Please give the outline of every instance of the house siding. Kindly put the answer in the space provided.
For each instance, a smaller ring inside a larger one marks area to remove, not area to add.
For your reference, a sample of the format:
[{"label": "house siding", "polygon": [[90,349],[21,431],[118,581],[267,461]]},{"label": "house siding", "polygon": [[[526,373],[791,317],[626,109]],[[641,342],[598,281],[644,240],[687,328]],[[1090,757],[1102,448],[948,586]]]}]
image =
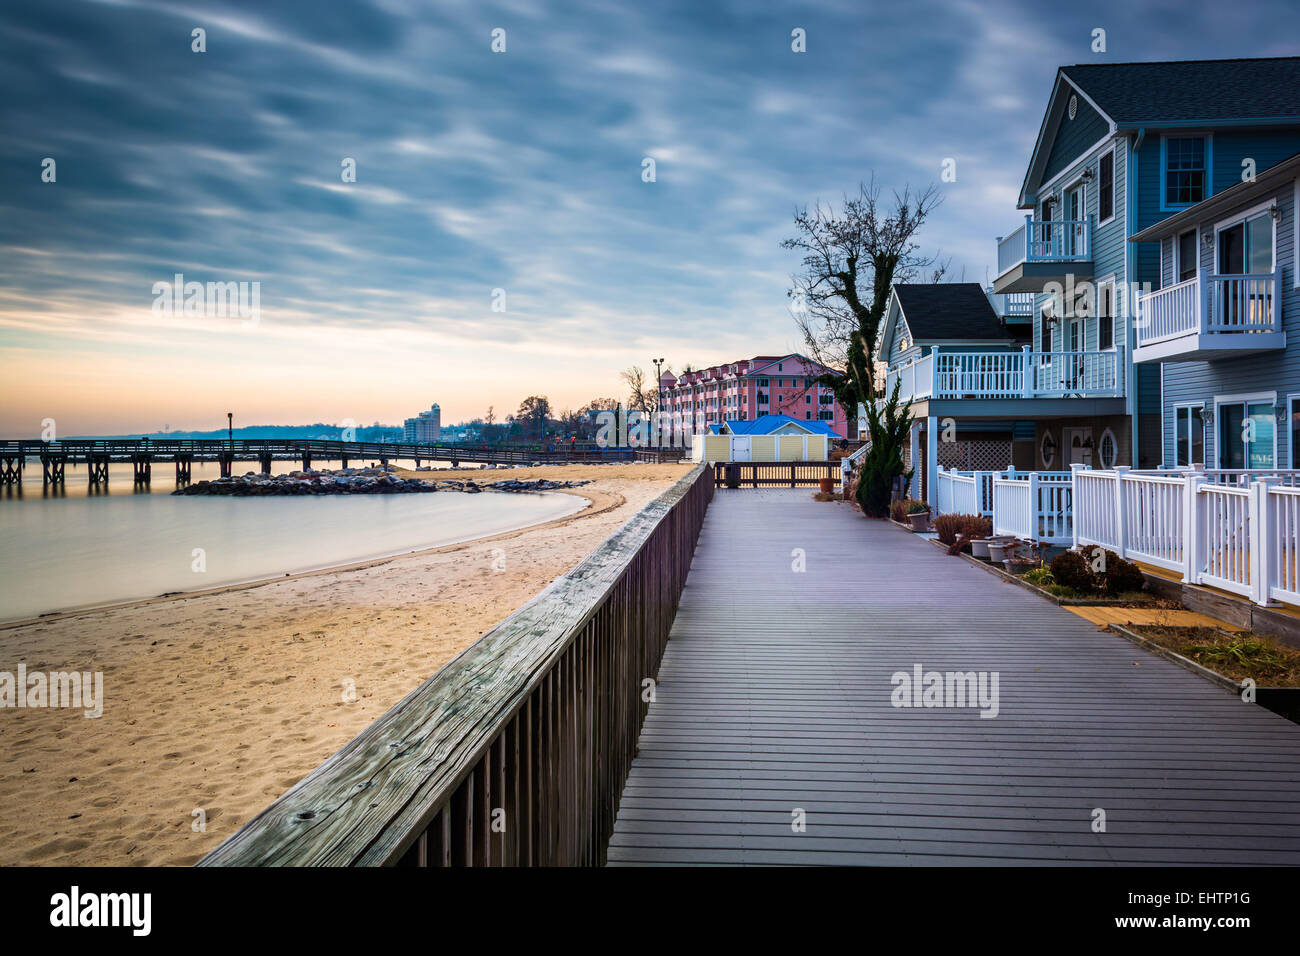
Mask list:
[{"label": "house siding", "polygon": [[1068,102],[1071,95],[1075,95],[1075,89],[1066,82],[1062,88],[1061,114],[1054,141],[1044,168],[1043,180],[1048,180],[1069,167],[1087,150],[1108,132],[1110,123],[1088,103],[1083,96],[1078,96],[1076,117],[1072,120],[1068,116]]}]

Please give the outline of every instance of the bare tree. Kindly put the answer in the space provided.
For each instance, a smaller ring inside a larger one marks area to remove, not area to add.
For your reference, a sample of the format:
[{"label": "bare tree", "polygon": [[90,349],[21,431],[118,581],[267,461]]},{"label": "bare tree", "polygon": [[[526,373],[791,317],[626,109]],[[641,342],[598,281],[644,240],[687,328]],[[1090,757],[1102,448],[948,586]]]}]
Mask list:
[{"label": "bare tree", "polygon": [[914,238],[942,198],[933,184],[918,193],[908,186],[892,193],[892,202],[882,203],[881,190],[874,179],[859,185],[858,197],[844,197],[840,209],[821,204],[795,212],[796,235],[782,242],[783,247],[801,252],[803,271],[792,276],[792,312],[811,358],[844,374],[824,377],[819,383],[832,388],[838,401],[851,411],[876,397],[880,390],[873,358],[893,282],[907,281],[932,269],[931,281],[940,281],[947,269],[937,256],[922,255]]},{"label": "bare tree", "polygon": [[633,366],[619,374],[628,385],[629,389],[628,407],[632,410],[636,410],[648,415],[653,412],[657,403],[658,393],[658,383],[650,384],[643,369],[638,366]]}]

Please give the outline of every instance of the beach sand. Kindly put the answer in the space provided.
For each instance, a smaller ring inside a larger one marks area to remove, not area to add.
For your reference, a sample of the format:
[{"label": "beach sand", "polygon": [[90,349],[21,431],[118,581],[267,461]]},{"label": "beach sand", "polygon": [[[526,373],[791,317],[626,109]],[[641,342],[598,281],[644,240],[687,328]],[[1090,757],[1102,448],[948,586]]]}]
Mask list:
[{"label": "beach sand", "polygon": [[689,465],[645,464],[419,472],[420,477],[595,479],[572,492],[592,501],[581,513],[544,524],[445,548],[261,583],[59,617],[0,630],[4,670],[25,662],[29,671],[96,670],[104,673],[104,713],[94,720],[73,709],[0,709],[0,865],[186,865],[195,862],[476,639],[575,564],[633,514],[689,470]]}]

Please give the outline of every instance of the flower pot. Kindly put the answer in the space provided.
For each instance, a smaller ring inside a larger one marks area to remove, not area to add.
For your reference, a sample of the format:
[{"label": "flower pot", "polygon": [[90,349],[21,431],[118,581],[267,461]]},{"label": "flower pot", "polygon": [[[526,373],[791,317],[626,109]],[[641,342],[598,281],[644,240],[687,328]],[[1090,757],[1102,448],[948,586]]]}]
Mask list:
[{"label": "flower pot", "polygon": [[927,510],[926,512],[918,512],[909,514],[908,517],[912,524],[914,531],[919,532],[924,532],[928,530],[930,522],[930,514]]},{"label": "flower pot", "polygon": [[974,557],[986,559],[990,558],[988,539],[979,538],[971,539],[971,552]]},{"label": "flower pot", "polygon": [[990,539],[988,547],[989,551],[989,558],[996,563],[1000,563],[1007,559],[1016,550],[1017,544],[1015,539],[1006,540]]},{"label": "flower pot", "polygon": [[819,489],[822,494],[830,494],[834,491],[835,481],[832,477],[823,477],[819,479]]}]

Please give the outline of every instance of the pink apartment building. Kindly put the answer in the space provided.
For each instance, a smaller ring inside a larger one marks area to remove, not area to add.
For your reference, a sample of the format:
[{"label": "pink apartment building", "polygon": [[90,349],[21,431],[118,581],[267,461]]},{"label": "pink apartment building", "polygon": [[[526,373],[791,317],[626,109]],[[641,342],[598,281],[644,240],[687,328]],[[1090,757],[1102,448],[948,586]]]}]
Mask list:
[{"label": "pink apartment building", "polygon": [[705,433],[709,425],[730,420],[753,420],[762,415],[783,414],[800,421],[824,421],[841,437],[848,436],[848,416],[845,408],[837,402],[829,389],[814,384],[814,379],[830,370],[798,353],[779,356],[760,356],[684,373],[679,377],[665,371],[660,379],[661,428],[692,434]]}]

